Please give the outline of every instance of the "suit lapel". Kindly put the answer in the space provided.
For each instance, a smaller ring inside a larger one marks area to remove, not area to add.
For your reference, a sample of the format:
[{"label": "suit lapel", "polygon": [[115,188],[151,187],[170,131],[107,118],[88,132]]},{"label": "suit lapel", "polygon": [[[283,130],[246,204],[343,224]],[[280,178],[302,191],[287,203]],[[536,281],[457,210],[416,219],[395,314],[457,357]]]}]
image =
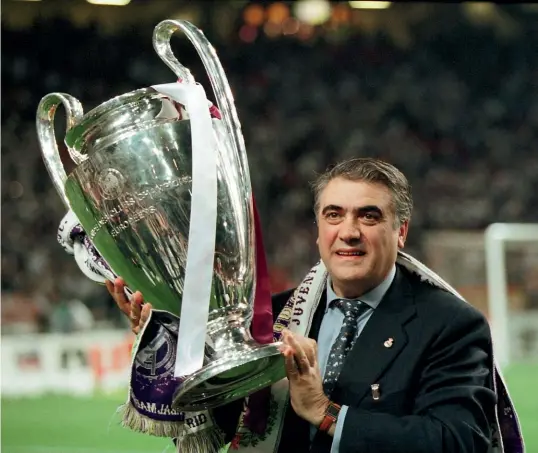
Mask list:
[{"label": "suit lapel", "polygon": [[320,298],[318,306],[315,312],[309,332],[308,337],[317,341],[320,329],[324,315],[326,310],[327,302],[327,293],[326,286]]},{"label": "suit lapel", "polygon": [[415,313],[412,289],[404,274],[397,265],[397,271],[393,283],[379,305],[375,310],[347,357],[343,368],[332,395],[332,399],[338,403],[343,399],[354,405],[358,404],[370,390],[370,385],[376,382],[378,378],[402,350],[408,341],[404,326]]}]

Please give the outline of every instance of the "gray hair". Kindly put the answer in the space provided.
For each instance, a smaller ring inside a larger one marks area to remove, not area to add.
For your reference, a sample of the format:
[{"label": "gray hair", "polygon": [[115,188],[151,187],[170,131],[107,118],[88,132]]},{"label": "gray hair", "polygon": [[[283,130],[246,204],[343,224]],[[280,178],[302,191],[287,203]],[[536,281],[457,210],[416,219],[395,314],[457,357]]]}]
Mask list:
[{"label": "gray hair", "polygon": [[315,200],[314,209],[317,217],[320,208],[319,203],[320,195],[330,181],[336,178],[344,178],[353,181],[364,181],[364,182],[381,184],[388,188],[392,194],[392,206],[397,222],[396,227],[402,225],[405,221],[410,220],[413,206],[411,187],[407,179],[403,173],[392,165],[380,160],[372,158],[354,158],[339,163],[330,167],[323,173],[318,176],[316,180],[312,182],[311,186],[313,191]]}]

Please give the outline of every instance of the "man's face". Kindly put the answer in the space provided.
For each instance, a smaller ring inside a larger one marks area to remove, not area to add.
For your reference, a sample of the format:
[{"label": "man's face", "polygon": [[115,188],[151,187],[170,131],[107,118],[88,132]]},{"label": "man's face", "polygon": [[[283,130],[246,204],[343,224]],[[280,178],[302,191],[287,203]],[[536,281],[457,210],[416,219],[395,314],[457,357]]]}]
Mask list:
[{"label": "man's face", "polygon": [[408,228],[408,221],[398,227],[391,203],[392,195],[389,189],[381,184],[350,180],[339,177],[330,181],[320,194],[317,216],[318,226],[318,237],[317,242],[321,257],[331,277],[335,293],[341,297],[357,297],[379,285],[388,274],[395,262],[398,249],[404,246]]}]

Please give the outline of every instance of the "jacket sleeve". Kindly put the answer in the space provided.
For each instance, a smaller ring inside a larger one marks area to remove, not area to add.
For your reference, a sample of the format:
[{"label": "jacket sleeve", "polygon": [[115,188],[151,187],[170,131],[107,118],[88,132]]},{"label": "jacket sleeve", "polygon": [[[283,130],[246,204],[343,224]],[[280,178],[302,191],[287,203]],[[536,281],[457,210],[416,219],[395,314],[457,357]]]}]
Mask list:
[{"label": "jacket sleeve", "polygon": [[417,387],[418,391],[411,415],[401,416],[367,411],[351,407],[347,411],[338,453],[487,453],[491,440],[491,425],[494,421],[496,396],[491,387],[493,361],[491,335],[486,319],[472,307],[468,306],[457,314],[455,319],[446,319],[446,325],[428,348]]}]

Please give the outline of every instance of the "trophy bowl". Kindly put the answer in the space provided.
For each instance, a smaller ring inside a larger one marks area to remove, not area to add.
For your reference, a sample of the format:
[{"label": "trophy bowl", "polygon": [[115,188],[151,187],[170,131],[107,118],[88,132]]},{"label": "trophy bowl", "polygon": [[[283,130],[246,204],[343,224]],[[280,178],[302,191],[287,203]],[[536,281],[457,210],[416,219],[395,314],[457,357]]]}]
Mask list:
[{"label": "trophy bowl", "polygon": [[[216,202],[216,224],[207,229],[214,237],[214,252],[209,257],[212,273],[208,300],[189,301],[190,308],[183,305],[188,257],[197,253],[192,247],[191,217],[198,206],[193,202],[194,186],[193,148],[194,120],[186,106],[154,88],[144,88],[113,98],[83,115],[80,102],[65,93],[52,93],[43,98],[38,108],[37,125],[39,139],[47,169],[64,203],[75,213],[94,246],[116,274],[122,277],[130,289],[140,291],[155,309],[166,311],[180,317],[180,330],[198,329],[198,325],[182,325],[186,309],[207,309],[207,317],[202,368],[181,377],[174,403],[177,408],[187,411],[209,409],[243,397],[285,377],[284,366],[278,343],[258,344],[250,333],[256,284],[255,235],[251,184],[242,136],[226,77],[213,49],[199,30],[186,21],[163,21],[154,32],[154,46],[160,56],[186,84],[195,84],[188,70],[179,64],[171,52],[169,41],[175,30],[182,29],[197,49],[207,70],[217,98],[222,119],[212,117],[207,134],[212,134],[216,143],[216,168],[206,170],[216,172],[216,193],[208,193],[200,200]],[[67,128],[65,143],[76,167],[70,174],[66,174],[59,156],[53,125],[55,111],[61,103],[67,110]]]}]

